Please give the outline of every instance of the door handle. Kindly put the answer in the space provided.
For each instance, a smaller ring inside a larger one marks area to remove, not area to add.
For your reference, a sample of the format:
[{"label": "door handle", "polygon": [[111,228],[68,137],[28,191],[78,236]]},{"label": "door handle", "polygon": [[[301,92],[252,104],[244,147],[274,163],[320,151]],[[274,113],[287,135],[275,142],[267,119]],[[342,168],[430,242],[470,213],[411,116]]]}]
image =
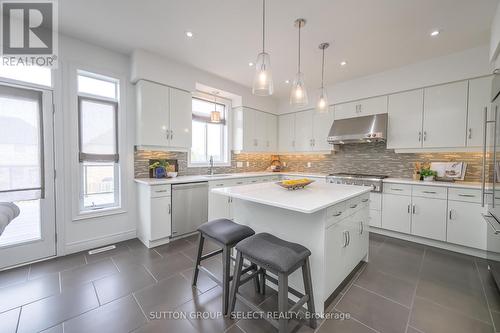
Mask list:
[{"label": "door handle", "polygon": [[412,206],[412,213],[415,214],[416,212],[416,206],[414,203]]},{"label": "door handle", "polygon": [[343,248],[347,247],[347,231],[343,231],[343,242],[342,246]]}]

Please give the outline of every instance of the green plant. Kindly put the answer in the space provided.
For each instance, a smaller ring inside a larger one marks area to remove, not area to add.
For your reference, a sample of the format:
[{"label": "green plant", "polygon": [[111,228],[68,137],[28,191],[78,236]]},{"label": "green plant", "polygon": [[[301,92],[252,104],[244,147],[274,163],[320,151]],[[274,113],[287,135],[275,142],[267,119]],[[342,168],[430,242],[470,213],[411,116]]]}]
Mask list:
[{"label": "green plant", "polygon": [[437,176],[437,172],[433,170],[429,169],[421,169],[420,171],[420,175],[423,177],[428,177]]},{"label": "green plant", "polygon": [[148,167],[153,170],[159,167],[163,167],[166,171],[168,167],[169,169],[170,164],[166,161],[165,160],[161,160],[153,163]]}]

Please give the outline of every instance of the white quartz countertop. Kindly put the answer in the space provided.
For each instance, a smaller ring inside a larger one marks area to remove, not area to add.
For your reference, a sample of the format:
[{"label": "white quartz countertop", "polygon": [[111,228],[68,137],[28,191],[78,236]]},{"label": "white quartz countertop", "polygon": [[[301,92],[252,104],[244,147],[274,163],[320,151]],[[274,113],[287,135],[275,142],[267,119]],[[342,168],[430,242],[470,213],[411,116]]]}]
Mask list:
[{"label": "white quartz countertop", "polygon": [[[412,179],[404,178],[387,178],[382,181],[385,183],[393,183],[400,184],[419,185],[432,186],[449,187],[462,188],[481,189],[481,182],[468,182],[462,181],[448,182],[432,181],[428,182],[424,181],[416,181]],[[491,184],[486,184],[486,188],[491,188]]]},{"label": "white quartz countertop", "polygon": [[305,188],[297,190],[287,190],[274,183],[265,183],[246,185],[236,187],[218,188],[210,190],[214,193],[234,198],[276,207],[304,213],[313,213],[351,198],[370,192],[370,188],[362,186],[347,185],[339,184],[329,184],[321,182],[314,182]]},{"label": "white quartz countertop", "polygon": [[219,176],[216,173],[214,176],[202,175],[184,176],[180,176],[173,178],[163,178],[159,179],[153,178],[136,178],[133,180],[137,183],[148,185],[156,185],[171,184],[186,183],[199,182],[219,180],[245,178],[267,176],[274,176],[278,175],[289,176],[317,177],[326,178],[326,174],[309,173],[277,172],[246,172],[244,173],[233,173],[223,174]]}]

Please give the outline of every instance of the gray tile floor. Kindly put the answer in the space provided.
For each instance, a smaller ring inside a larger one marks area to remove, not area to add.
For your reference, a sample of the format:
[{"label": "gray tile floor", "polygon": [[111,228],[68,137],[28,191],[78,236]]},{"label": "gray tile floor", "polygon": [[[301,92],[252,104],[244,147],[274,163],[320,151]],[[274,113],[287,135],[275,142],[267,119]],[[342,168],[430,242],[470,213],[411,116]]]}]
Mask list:
[{"label": "gray tile floor", "polygon": [[[115,250],[91,256],[80,253],[7,271],[0,272],[0,332],[184,332],[221,332],[238,333],[277,332],[272,326],[262,319],[231,319],[217,316],[210,318],[165,318],[165,312],[174,311],[188,314],[198,312],[219,313],[221,306],[221,289],[201,272],[198,287],[193,289],[190,284],[196,250],[196,239],[192,237],[149,250],[136,239],[118,244]],[[500,329],[500,296],[487,270],[484,260],[377,235],[370,234],[370,262],[361,268],[328,308],[331,313],[349,315],[350,319],[328,319],[321,321],[317,332],[344,332],[447,333],[494,332],[494,325]],[[266,296],[255,294],[251,282],[243,290],[247,297],[268,311],[275,311],[277,307],[276,293],[269,289]],[[221,263],[216,256],[206,263],[210,270],[221,276]],[[294,332],[313,332],[306,326],[294,321]],[[237,311],[250,311],[243,304],[237,303]]]}]

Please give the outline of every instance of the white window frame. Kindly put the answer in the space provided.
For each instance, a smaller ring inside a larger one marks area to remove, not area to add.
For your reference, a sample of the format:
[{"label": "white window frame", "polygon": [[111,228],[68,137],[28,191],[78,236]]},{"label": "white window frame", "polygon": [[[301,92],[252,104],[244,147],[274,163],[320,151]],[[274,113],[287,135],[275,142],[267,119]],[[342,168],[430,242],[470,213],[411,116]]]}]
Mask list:
[{"label": "white window frame", "polygon": [[[121,149],[119,144],[120,140],[121,122],[121,95],[120,93],[122,80],[112,77],[83,70],[77,69],[75,78],[77,101],[77,112],[78,132],[77,136],[78,148],[77,160],[79,170],[78,201],[78,216],[93,215],[103,213],[105,214],[116,210],[118,211],[122,209],[122,183],[121,179],[122,175],[121,161],[119,158]],[[116,145],[117,153],[113,156],[105,156],[105,160],[100,161],[97,156],[91,156],[90,160],[83,161],[80,149],[80,121],[81,111],[80,106],[82,100],[101,102],[115,105]],[[114,203],[106,205],[101,205],[94,207],[85,207],[83,194],[85,185],[84,180],[84,173],[85,171],[84,162],[91,163],[114,163]],[[115,84],[116,90],[115,92],[116,98],[105,97],[92,94],[79,92],[78,87],[78,78],[80,75],[92,78],[111,82]]]},{"label": "white window frame", "polygon": [[[223,132],[223,140],[221,149],[226,157],[226,161],[214,161],[214,166],[226,167],[231,166],[231,136],[232,114],[232,107],[231,100],[218,96],[217,97],[217,104],[221,104],[225,106],[225,125],[220,127]],[[201,92],[197,92],[192,94],[192,99],[200,99],[214,104],[214,96],[210,94]],[[207,161],[199,162],[195,162],[191,160],[191,152],[189,149],[188,154],[188,167],[206,167],[210,165],[207,157]],[[207,146],[208,143],[208,139],[205,141]],[[204,149],[207,151],[207,148]]]}]

